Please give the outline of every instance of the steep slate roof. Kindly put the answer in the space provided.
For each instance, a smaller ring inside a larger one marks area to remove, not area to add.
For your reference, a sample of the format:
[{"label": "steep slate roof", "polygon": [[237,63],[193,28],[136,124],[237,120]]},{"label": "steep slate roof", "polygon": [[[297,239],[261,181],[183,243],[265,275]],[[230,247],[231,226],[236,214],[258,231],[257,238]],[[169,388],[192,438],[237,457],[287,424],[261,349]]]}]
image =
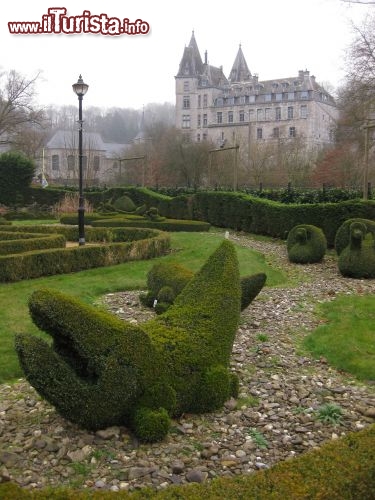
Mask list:
[{"label": "steep slate roof", "polygon": [[189,46],[185,47],[183,56],[180,63],[179,70],[177,76],[196,76],[202,74],[203,70],[203,64],[195,38],[193,31]]},{"label": "steep slate roof", "polygon": [[241,45],[240,45],[233,65],[229,77],[231,83],[247,81],[251,78],[251,73],[249,69],[242,50]]},{"label": "steep slate roof", "polygon": [[[85,132],[83,135],[83,149],[89,149],[103,152],[107,158],[116,157],[120,155],[130,145],[126,144],[112,143],[104,142],[100,134],[93,132]],[[78,135],[76,131],[58,130],[55,133],[47,143],[46,146],[47,149],[78,149]]]}]

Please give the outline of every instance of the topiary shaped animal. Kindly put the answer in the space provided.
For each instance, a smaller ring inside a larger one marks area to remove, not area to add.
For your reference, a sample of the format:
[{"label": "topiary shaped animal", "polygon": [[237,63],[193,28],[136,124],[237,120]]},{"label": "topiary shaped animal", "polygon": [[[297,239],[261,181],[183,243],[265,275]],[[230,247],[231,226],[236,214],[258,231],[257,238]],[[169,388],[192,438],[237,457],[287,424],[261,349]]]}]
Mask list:
[{"label": "topiary shaped animal", "polygon": [[360,279],[363,278],[375,278],[375,256],[374,235],[372,232],[368,232],[366,224],[363,222],[356,221],[351,223],[349,227],[350,233],[350,239],[349,243],[341,252],[338,259],[338,267],[342,276]]},{"label": "topiary shaped animal", "polygon": [[[140,300],[143,305],[154,308],[157,314],[163,313],[173,304],[175,299],[187,284],[193,277],[194,273],[180,264],[161,262],[154,265],[147,274],[147,284],[148,292],[145,294],[140,294]],[[244,276],[240,279],[241,291],[241,311],[248,307],[259,293],[265,284],[266,280],[266,273],[256,273],[258,274]]]},{"label": "topiary shaped animal", "polygon": [[335,238],[335,248],[337,255],[340,255],[343,250],[350,244],[351,236],[351,223],[359,223],[364,224],[366,233],[370,233],[375,236],[375,221],[370,219],[358,218],[352,218],[347,220],[341,225],[336,233]]},{"label": "topiary shaped animal", "polygon": [[110,314],[98,310],[60,292],[45,289],[34,292],[29,301],[30,314],[35,324],[53,338],[51,345],[35,335],[16,335],[16,350],[26,378],[44,398],[50,402],[62,416],[88,429],[96,429],[116,424],[130,426],[142,441],[156,441],[165,437],[170,425],[170,417],[184,413],[210,411],[220,407],[238,388],[238,380],[229,371],[229,362],[240,313],[240,289],[238,264],[235,249],[230,242],[224,241],[182,291],[167,312],[139,326],[124,322]]},{"label": "topiary shaped animal", "polygon": [[327,240],[322,230],[316,226],[305,224],[301,224],[292,228],[287,237],[287,248],[288,258],[290,262],[304,264],[321,262],[324,257],[327,247]]},{"label": "topiary shaped animal", "polygon": [[115,209],[122,212],[133,212],[136,210],[136,206],[130,197],[126,195],[123,195],[115,200],[112,204]]}]

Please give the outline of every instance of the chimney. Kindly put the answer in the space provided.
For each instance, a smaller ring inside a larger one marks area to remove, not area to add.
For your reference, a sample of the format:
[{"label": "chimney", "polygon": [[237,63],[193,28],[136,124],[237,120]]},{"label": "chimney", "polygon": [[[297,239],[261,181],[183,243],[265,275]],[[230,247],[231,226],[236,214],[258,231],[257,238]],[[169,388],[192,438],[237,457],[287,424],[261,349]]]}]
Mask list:
[{"label": "chimney", "polygon": [[205,53],[204,64],[208,65],[207,64],[208,58],[208,54],[206,49]]}]

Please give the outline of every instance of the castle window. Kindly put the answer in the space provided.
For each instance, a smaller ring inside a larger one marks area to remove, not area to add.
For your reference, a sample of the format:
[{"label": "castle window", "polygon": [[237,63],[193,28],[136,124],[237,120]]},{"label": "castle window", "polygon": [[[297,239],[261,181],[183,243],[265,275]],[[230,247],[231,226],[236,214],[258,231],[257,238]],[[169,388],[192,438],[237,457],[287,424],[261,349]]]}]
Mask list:
[{"label": "castle window", "polygon": [[262,121],[263,119],[263,109],[257,109],[257,121]]},{"label": "castle window", "polygon": [[288,100],[294,100],[295,96],[295,93],[293,92],[288,92]]},{"label": "castle window", "polygon": [[240,104],[245,104],[245,96],[240,96],[239,100]]},{"label": "castle window", "polygon": [[262,139],[263,135],[263,129],[261,128],[257,128],[257,138],[258,140]]},{"label": "castle window", "polygon": [[183,115],[182,116],[182,128],[190,128],[190,115],[185,114]]},{"label": "castle window", "polygon": [[197,119],[197,126],[200,127],[201,127],[201,116],[202,115],[198,114]]},{"label": "castle window", "polygon": [[288,119],[293,119],[293,106],[289,106],[287,109],[287,113]]},{"label": "castle window", "polygon": [[308,99],[308,91],[301,91],[301,99]]},{"label": "castle window", "polygon": [[67,159],[68,169],[69,170],[74,170],[75,164],[75,159],[74,155],[68,155]]},{"label": "castle window", "polygon": [[207,133],[203,133],[203,139],[204,141],[207,140]]},{"label": "castle window", "polygon": [[207,107],[208,103],[208,98],[207,94],[204,94],[203,97],[203,107]]},{"label": "castle window", "polygon": [[234,97],[229,97],[227,101],[227,104],[230,105],[234,105]]},{"label": "castle window", "polygon": [[203,126],[206,127],[208,123],[207,120],[207,114],[203,114]]},{"label": "castle window", "polygon": [[201,96],[199,93],[198,98],[198,107],[201,107]]},{"label": "castle window", "polygon": [[270,118],[271,108],[265,108],[265,120],[270,120]]},{"label": "castle window", "polygon": [[188,81],[184,81],[184,92],[188,92],[190,89],[190,82]]},{"label": "castle window", "polygon": [[96,172],[100,170],[100,157],[98,156],[94,156],[93,163],[94,171],[96,171]]},{"label": "castle window", "polygon": [[271,102],[272,96],[272,94],[265,94],[264,98],[265,100],[265,102]]},{"label": "castle window", "polygon": [[244,110],[241,110],[239,113],[239,120],[240,122],[244,122],[245,120],[245,115]]},{"label": "castle window", "polygon": [[197,142],[200,142],[201,138],[200,134],[198,132],[197,137]]},{"label": "castle window", "polygon": [[290,127],[289,130],[289,137],[296,137],[296,128],[294,127]]},{"label": "castle window", "polygon": [[215,103],[217,107],[219,107],[223,106],[224,102],[223,98],[219,97],[216,99],[216,103]]},{"label": "castle window", "polygon": [[222,112],[217,112],[217,123],[220,124],[222,123]]},{"label": "castle window", "polygon": [[280,132],[278,127],[274,127],[276,128],[273,128],[273,135],[272,133],[273,138],[279,138],[279,134],[280,136],[279,132]]},{"label": "castle window", "polygon": [[250,103],[254,103],[255,101],[255,95],[250,95],[249,97],[249,101]]},{"label": "castle window", "polygon": [[275,119],[277,120],[281,120],[281,109],[282,108],[278,107],[276,108],[275,109]]},{"label": "castle window", "polygon": [[300,110],[300,117],[303,118],[307,118],[307,105],[301,105]]},{"label": "castle window", "polygon": [[183,99],[183,109],[189,109],[190,107],[190,96],[184,96]]},{"label": "castle window", "polygon": [[233,111],[229,111],[228,114],[228,123],[233,123]]},{"label": "castle window", "polygon": [[282,93],[276,93],[275,96],[275,100],[278,101],[282,101]]},{"label": "castle window", "polygon": [[59,155],[55,154],[56,155],[52,155],[52,170],[59,170]]}]

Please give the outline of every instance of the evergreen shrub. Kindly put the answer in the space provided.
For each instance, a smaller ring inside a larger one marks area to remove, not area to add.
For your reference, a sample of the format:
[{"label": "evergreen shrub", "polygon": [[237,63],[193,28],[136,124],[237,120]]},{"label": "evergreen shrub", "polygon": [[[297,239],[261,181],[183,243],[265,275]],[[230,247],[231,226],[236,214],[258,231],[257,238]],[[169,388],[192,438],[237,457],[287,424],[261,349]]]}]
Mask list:
[{"label": "evergreen shrub", "polygon": [[130,197],[126,195],[123,195],[115,200],[112,204],[116,211],[117,210],[118,210],[126,212],[133,212],[136,210],[136,206]]},{"label": "evergreen shrub", "polygon": [[209,231],[210,227],[210,224],[206,222],[187,220],[167,219],[160,221],[149,220],[145,219],[141,220],[131,220],[128,218],[121,219],[120,217],[115,219],[105,219],[92,221],[92,227],[142,227],[153,228],[165,231],[176,231],[198,232]]},{"label": "evergreen shrub", "polygon": [[340,244],[344,239],[342,235],[347,233],[349,227],[349,243],[340,253],[338,259],[338,266],[340,273],[344,276],[359,279],[366,278],[364,279],[375,278],[375,224],[368,232],[368,226],[364,220],[353,220],[350,225],[346,224],[345,230],[341,231],[340,237],[338,240],[339,248],[341,248]]},{"label": "evergreen shrub", "polygon": [[322,230],[316,226],[305,224],[301,224],[294,227],[289,233],[287,239],[287,247],[288,257],[291,262],[304,264],[321,262],[324,257],[327,247],[327,240]]},{"label": "evergreen shrub", "polygon": [[340,255],[343,249],[347,247],[350,243],[351,237],[351,233],[350,228],[352,223],[360,223],[364,224],[366,233],[370,233],[375,235],[375,221],[373,220],[361,218],[350,218],[343,223],[338,229],[335,236],[335,248],[337,255]]},{"label": "evergreen shrub", "polygon": [[30,314],[36,326],[50,335],[53,340],[51,345],[35,335],[16,335],[16,351],[27,379],[43,397],[53,404],[61,415],[85,428],[96,429],[111,425],[129,425],[141,440],[150,441],[162,439],[168,430],[171,416],[189,412],[211,411],[220,407],[239,386],[229,368],[229,363],[240,312],[240,292],[238,262],[234,246],[225,240],[209,258],[202,268],[189,282],[166,313],[138,327],[56,291],[44,289],[35,291],[29,301]]},{"label": "evergreen shrub", "polygon": [[[62,235],[54,234],[48,235],[33,233],[26,233],[26,235],[21,233],[0,233],[0,255],[14,254],[36,250],[40,250],[52,248],[65,248],[66,242],[65,237]],[[13,239],[8,238],[4,241],[3,235],[9,235],[13,236]],[[18,236],[24,236],[21,238]]]}]

